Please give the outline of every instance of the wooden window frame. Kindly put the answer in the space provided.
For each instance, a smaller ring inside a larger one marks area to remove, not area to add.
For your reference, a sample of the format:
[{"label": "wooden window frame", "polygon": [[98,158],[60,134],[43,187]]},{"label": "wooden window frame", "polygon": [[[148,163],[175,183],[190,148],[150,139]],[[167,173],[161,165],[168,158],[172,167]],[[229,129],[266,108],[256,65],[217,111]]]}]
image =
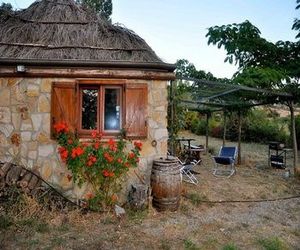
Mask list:
[{"label": "wooden window frame", "polygon": [[[56,81],[52,83],[51,98],[51,119],[50,123],[51,127],[51,135],[53,139],[53,125],[57,122],[67,122],[70,126],[71,131],[76,132],[81,139],[90,139],[92,130],[80,130],[82,121],[81,119],[82,105],[81,92],[80,88],[85,86],[99,89],[102,88],[120,88],[120,124],[121,132],[124,127],[126,130],[126,139],[146,139],[148,136],[148,125],[147,123],[149,111],[148,102],[148,84],[140,82],[138,83],[124,79],[77,79],[74,81]],[[98,108],[97,113],[102,112],[103,114],[96,115],[98,120],[97,125],[99,129],[97,131],[104,132],[104,140],[120,135],[120,131],[104,130],[104,126],[103,119],[101,122],[100,118],[104,119],[104,106],[99,104],[102,102],[104,104],[104,91],[100,91],[100,95],[98,97]],[[137,119],[133,118],[137,113]],[[61,107],[67,107],[62,109]]]},{"label": "wooden window frame", "polygon": [[[101,81],[96,81],[90,80],[92,81],[80,81],[77,83],[78,93],[78,100],[79,100],[77,109],[78,113],[78,118],[77,128],[78,134],[80,138],[91,138],[91,131],[95,131],[103,133],[103,138],[109,138],[118,136],[121,132],[124,121],[125,112],[124,103],[125,98],[124,97],[124,83],[117,82]],[[82,90],[87,88],[94,89],[98,89],[97,108],[97,129],[93,130],[82,129]],[[119,89],[120,117],[120,130],[104,130],[105,108],[105,89]]]}]

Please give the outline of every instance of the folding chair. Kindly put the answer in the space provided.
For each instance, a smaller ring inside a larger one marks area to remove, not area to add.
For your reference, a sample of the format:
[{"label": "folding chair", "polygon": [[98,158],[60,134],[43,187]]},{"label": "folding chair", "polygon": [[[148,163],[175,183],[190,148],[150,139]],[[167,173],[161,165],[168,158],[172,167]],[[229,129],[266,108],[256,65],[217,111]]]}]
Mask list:
[{"label": "folding chair", "polygon": [[214,162],[213,175],[217,177],[226,177],[228,178],[232,176],[236,171],[235,166],[234,166],[237,153],[237,147],[228,147],[222,146],[220,149],[219,154],[218,156],[214,156],[213,158]]},{"label": "folding chair", "polygon": [[184,163],[179,160],[179,161],[182,166],[180,169],[182,180],[196,185],[198,184],[198,180],[194,174],[193,168],[201,162],[201,158],[200,160],[194,160],[189,163]]}]

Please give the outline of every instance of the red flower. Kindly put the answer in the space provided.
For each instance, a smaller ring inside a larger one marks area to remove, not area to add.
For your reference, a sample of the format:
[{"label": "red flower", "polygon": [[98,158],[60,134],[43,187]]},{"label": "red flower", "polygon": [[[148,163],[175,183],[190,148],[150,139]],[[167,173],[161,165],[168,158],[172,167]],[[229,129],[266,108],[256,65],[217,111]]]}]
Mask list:
[{"label": "red flower", "polygon": [[56,132],[57,133],[61,133],[68,132],[69,130],[68,125],[64,122],[59,122],[61,123],[57,123],[53,126]]},{"label": "red flower", "polygon": [[66,148],[62,147],[59,147],[58,150],[60,154],[61,158],[64,162],[66,161],[68,156],[68,152]]},{"label": "red flower", "polygon": [[142,143],[140,141],[136,141],[135,140],[134,145],[140,152],[142,148]]},{"label": "red flower", "polygon": [[104,153],[104,157],[110,164],[113,160],[113,158],[109,153],[106,152]]},{"label": "red flower", "polygon": [[93,198],[94,196],[94,194],[90,192],[88,192],[85,196],[87,200],[89,200]]},{"label": "red flower", "polygon": [[113,151],[114,152],[118,151],[117,150],[117,148],[116,141],[112,139],[109,139],[108,144],[109,145],[109,149]]},{"label": "red flower", "polygon": [[91,155],[90,155],[88,159],[87,166],[89,166],[89,167],[93,165],[97,160],[97,158],[95,156]]},{"label": "red flower", "polygon": [[104,177],[108,177],[109,175],[109,171],[105,169],[102,171],[102,173]]},{"label": "red flower", "polygon": [[113,172],[106,169],[105,168],[102,172],[103,176],[106,177],[113,177],[114,175],[114,173]]},{"label": "red flower", "polygon": [[130,163],[128,162],[127,161],[124,165],[124,167],[130,168],[128,167],[130,167]]},{"label": "red flower", "polygon": [[94,140],[97,136],[97,132],[95,131],[94,130],[91,134],[92,138],[94,138]]},{"label": "red flower", "polygon": [[97,150],[98,150],[100,146],[100,144],[101,143],[97,142],[92,146]]},{"label": "red flower", "polygon": [[73,142],[73,140],[72,139],[68,139],[67,143],[70,144],[74,143]]},{"label": "red flower", "polygon": [[72,150],[72,154],[71,155],[73,159],[77,157],[78,156],[82,155],[84,152],[84,150],[80,147],[76,147],[78,148],[73,148]]},{"label": "red flower", "polygon": [[119,159],[118,157],[117,162],[121,164],[122,163],[122,159],[120,157]]},{"label": "red flower", "polygon": [[136,156],[134,152],[130,152],[128,155],[129,160],[130,159],[134,159]]}]

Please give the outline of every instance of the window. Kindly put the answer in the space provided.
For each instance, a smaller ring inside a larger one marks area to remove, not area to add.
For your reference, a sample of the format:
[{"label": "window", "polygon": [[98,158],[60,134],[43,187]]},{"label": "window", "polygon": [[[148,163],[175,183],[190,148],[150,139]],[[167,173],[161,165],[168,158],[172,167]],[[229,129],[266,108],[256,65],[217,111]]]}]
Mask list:
[{"label": "window", "polygon": [[79,89],[80,93],[80,117],[79,132],[85,134],[90,134],[90,130],[96,130],[99,132],[104,132],[105,134],[116,133],[120,131],[122,127],[122,104],[122,95],[121,97],[122,90],[122,86],[94,85],[80,85]]},{"label": "window", "polygon": [[90,82],[87,80],[79,82],[56,82],[52,84],[51,105],[51,129],[56,122],[64,121],[68,123],[71,129],[78,132],[79,136],[88,138],[92,130],[103,132],[105,136],[115,136],[119,134],[121,129],[125,128],[127,138],[143,138],[147,137],[147,125],[146,121],[147,117],[147,84],[104,84],[102,80],[98,82],[94,80]]}]

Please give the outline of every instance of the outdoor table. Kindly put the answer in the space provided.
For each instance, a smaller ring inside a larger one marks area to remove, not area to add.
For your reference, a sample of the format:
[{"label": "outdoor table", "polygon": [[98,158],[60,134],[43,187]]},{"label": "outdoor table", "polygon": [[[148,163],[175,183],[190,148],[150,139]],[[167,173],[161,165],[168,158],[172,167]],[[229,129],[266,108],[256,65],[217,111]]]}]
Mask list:
[{"label": "outdoor table", "polygon": [[195,155],[195,159],[196,157],[199,161],[201,158],[201,152],[205,152],[205,151],[204,147],[194,146],[192,144],[190,150],[191,154]]},{"label": "outdoor table", "polygon": [[189,144],[186,145],[185,143],[184,146],[188,146],[188,150],[192,149],[191,148],[191,141],[195,141],[195,139],[189,138],[179,138],[175,140],[179,142],[179,143],[182,142],[186,142]]}]

